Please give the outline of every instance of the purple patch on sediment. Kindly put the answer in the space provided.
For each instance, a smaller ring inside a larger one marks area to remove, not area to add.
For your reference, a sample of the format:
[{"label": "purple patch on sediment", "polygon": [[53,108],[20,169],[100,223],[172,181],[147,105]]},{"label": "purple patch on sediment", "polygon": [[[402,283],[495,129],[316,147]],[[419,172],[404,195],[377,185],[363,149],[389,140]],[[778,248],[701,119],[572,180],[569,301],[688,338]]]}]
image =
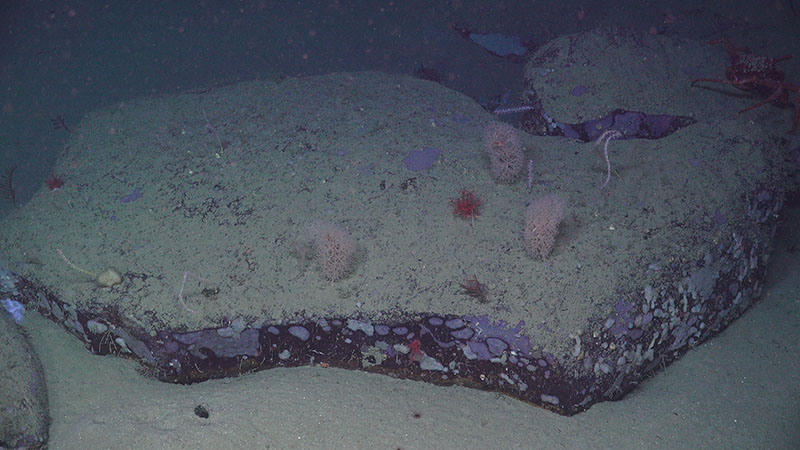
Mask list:
[{"label": "purple patch on sediment", "polygon": [[578,97],[584,94],[588,89],[588,87],[584,85],[578,85],[573,88],[570,92],[570,94],[576,97]]},{"label": "purple patch on sediment", "polygon": [[403,162],[410,171],[421,171],[430,168],[438,158],[441,153],[441,150],[435,148],[427,147],[420,150],[414,150],[410,151],[407,157],[403,159]]},{"label": "purple patch on sediment", "polygon": [[370,164],[366,164],[359,167],[359,172],[360,174],[365,176],[373,174],[374,166],[375,168],[375,163],[368,163]]},{"label": "purple patch on sediment", "polygon": [[713,217],[714,225],[715,223],[716,227],[720,227],[725,224],[727,223],[727,219],[724,217],[719,208],[717,208]]},{"label": "purple patch on sediment", "polygon": [[140,188],[135,188],[132,192],[120,198],[121,203],[127,203],[132,202],[142,197],[142,192]]}]

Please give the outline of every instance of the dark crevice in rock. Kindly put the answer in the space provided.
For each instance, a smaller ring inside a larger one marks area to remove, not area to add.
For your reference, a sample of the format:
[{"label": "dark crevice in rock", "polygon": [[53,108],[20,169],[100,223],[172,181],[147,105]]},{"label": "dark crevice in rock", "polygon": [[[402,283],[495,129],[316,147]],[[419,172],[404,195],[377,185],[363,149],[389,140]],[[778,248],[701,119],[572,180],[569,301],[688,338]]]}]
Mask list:
[{"label": "dark crevice in rock", "polygon": [[535,108],[523,114],[522,126],[525,131],[534,135],[561,136],[586,142],[595,141],[605,130],[616,130],[622,133],[625,139],[658,139],[669,135],[682,128],[697,123],[693,117],[662,114],[649,114],[644,112],[615,109],[608,114],[600,118],[579,123],[569,123],[561,122],[551,117],[539,108]]}]

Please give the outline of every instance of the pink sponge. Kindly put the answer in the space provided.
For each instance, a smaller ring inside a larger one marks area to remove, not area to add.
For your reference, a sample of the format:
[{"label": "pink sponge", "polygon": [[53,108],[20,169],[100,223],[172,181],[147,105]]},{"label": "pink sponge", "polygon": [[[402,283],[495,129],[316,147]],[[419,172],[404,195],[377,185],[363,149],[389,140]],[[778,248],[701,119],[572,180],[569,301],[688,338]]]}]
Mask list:
[{"label": "pink sponge", "polygon": [[309,229],[314,243],[315,259],[319,266],[321,271],[326,278],[331,281],[336,281],[342,279],[350,272],[356,247],[356,243],[347,231],[334,224],[321,224],[313,226]]},{"label": "pink sponge", "polygon": [[566,200],[557,194],[549,194],[536,199],[527,207],[525,215],[524,240],[525,247],[530,255],[545,258],[549,255],[554,245],[559,226],[564,217],[567,204]]},{"label": "pink sponge", "polygon": [[488,155],[490,160],[490,172],[495,179],[503,183],[510,183],[515,182],[522,170],[524,165],[524,155],[521,143],[516,129],[512,126],[505,123],[495,121],[489,123],[484,135],[484,148]]}]

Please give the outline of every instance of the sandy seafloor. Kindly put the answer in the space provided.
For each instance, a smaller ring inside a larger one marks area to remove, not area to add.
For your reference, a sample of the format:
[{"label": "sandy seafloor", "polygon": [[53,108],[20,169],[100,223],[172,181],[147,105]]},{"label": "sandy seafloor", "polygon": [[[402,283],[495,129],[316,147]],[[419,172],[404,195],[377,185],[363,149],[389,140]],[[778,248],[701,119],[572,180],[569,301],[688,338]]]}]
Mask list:
[{"label": "sandy seafloor", "polygon": [[[466,388],[446,387],[330,368],[278,369],[189,386],[169,385],[138,375],[136,363],[113,357],[95,357],[56,325],[29,313],[25,325],[46,369],[52,419],[50,448],[518,448],[795,448],[800,446],[800,284],[800,205],[787,205],[762,301],[717,337],[693,350],[620,402],[599,404],[572,418],[561,417],[510,398]],[[134,97],[185,91],[250,79],[368,69],[410,74],[421,63],[443,72],[445,85],[478,98],[521,90],[523,66],[495,58],[453,33],[447,24],[460,20],[485,30],[524,34],[538,42],[600,25],[630,26],[704,41],[725,35],[763,55],[796,54],[796,59],[781,64],[789,79],[800,83],[800,23],[785,0],[745,8],[728,1],[721,5],[697,7],[694,2],[615,2],[601,6],[576,2],[538,2],[523,8],[511,2],[482,7],[449,2],[427,7],[428,2],[409,2],[395,9],[349,8],[336,3],[306,2],[281,10],[281,20],[267,19],[268,1],[225,8],[211,1],[186,8],[120,6],[91,1],[73,3],[38,1],[2,5],[3,26],[13,31],[0,45],[4,93],[0,132],[3,167],[17,161],[20,201],[26,201],[45,179],[66,139],[63,130],[51,130],[47,119],[61,113],[72,124],[93,109]],[[211,418],[201,419],[193,413],[198,403],[207,406]],[[771,109],[790,125],[790,110],[767,106]]]}]

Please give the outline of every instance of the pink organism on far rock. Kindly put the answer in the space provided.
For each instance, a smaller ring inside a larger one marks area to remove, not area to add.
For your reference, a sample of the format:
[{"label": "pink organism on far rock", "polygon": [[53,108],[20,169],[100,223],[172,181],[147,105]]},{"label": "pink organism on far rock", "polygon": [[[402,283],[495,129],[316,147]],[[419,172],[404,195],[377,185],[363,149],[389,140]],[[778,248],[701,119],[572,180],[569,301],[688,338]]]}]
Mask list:
[{"label": "pink organism on far rock", "polygon": [[308,227],[313,241],[314,258],[325,278],[331,281],[337,281],[347,276],[351,271],[355,252],[357,247],[356,243],[349,233],[335,224],[325,223]]},{"label": "pink organism on far rock", "polygon": [[531,256],[545,258],[549,255],[553,248],[560,224],[565,215],[567,203],[565,199],[557,194],[547,194],[533,201],[527,208],[525,214],[525,220],[523,237],[526,250]]},{"label": "pink organism on far rock", "polygon": [[65,184],[62,178],[53,172],[48,177],[45,181],[45,183],[50,190],[58,190]]},{"label": "pink organism on far rock", "polygon": [[488,124],[484,134],[484,149],[489,157],[490,163],[490,172],[495,179],[503,183],[511,183],[517,180],[524,167],[525,161],[524,154],[517,130],[511,125],[501,122],[493,121]]}]

